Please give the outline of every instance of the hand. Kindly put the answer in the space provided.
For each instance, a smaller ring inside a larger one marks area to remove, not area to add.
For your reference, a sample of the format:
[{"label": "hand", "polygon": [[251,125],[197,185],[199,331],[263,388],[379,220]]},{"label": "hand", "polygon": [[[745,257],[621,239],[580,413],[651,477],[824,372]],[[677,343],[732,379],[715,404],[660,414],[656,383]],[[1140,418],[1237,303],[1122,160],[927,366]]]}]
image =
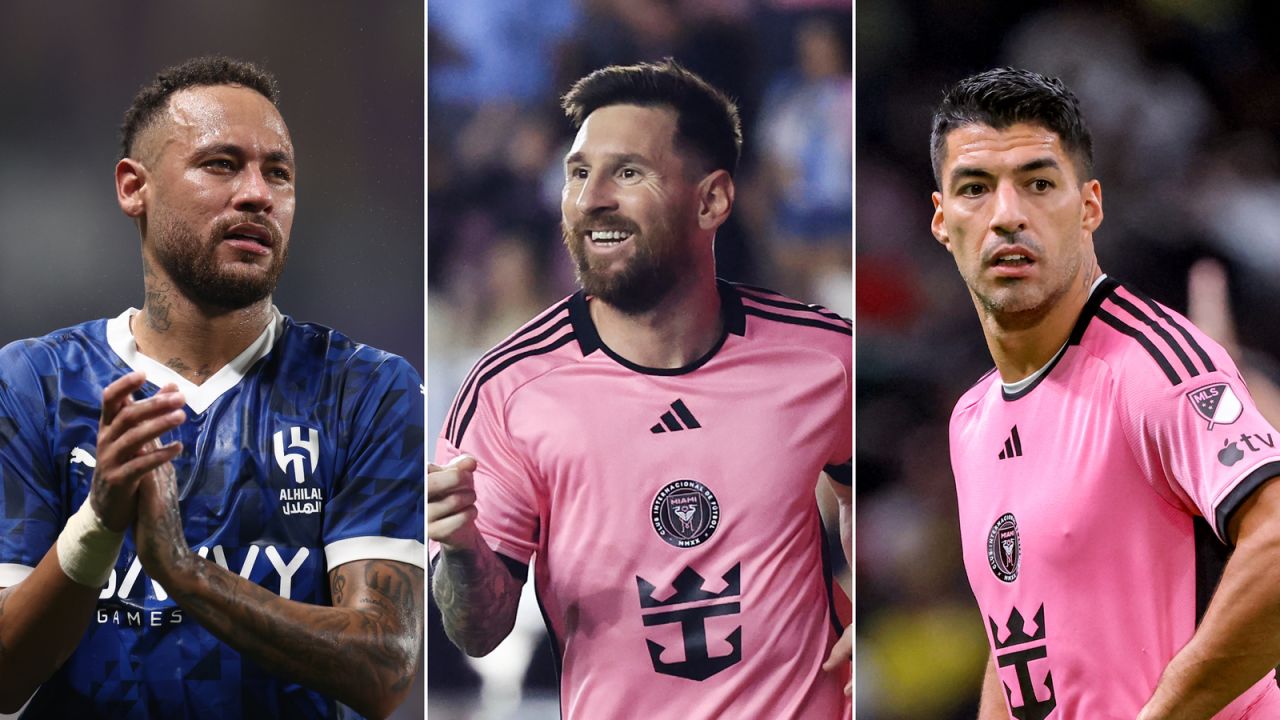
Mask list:
[{"label": "hand", "polygon": [[180,512],[176,476],[172,463],[165,462],[140,482],[138,491],[137,520],[134,530],[135,543],[140,561],[149,575],[169,590],[168,580],[173,576],[181,562],[193,556],[185,537]]},{"label": "hand", "polygon": [[182,448],[180,441],[160,446],[158,437],[185,422],[185,413],[182,409],[185,400],[174,384],[165,385],[154,397],[135,402],[131,395],[146,383],[143,373],[134,371],[116,380],[104,389],[97,441],[96,465],[90,491],[90,500],[93,510],[106,527],[117,532],[122,532],[133,523],[136,514],[138,483],[156,468],[178,456]]},{"label": "hand", "polygon": [[427,494],[427,534],[429,539],[437,541],[445,549],[471,549],[478,538],[475,522],[477,514],[473,474],[478,465],[477,461],[469,455],[460,455],[442,467],[430,463],[428,467]]},{"label": "hand", "polygon": [[[842,635],[835,643],[827,659],[822,666],[822,670],[830,672],[837,672],[851,667],[852,657],[853,627],[851,625],[846,627]],[[852,676],[844,689],[845,696],[851,696],[853,683]]]}]

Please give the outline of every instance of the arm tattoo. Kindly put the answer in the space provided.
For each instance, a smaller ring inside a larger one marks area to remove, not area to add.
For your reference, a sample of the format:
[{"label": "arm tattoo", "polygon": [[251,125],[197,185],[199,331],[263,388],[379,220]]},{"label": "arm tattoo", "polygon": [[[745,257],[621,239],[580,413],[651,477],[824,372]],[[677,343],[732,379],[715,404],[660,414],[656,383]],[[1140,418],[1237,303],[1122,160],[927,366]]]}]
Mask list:
[{"label": "arm tattoo", "polygon": [[203,579],[194,586],[208,588],[174,595],[179,604],[220,639],[275,673],[329,694],[367,715],[386,714],[390,709],[371,713],[374,704],[409,690],[417,667],[422,634],[421,570],[401,563],[380,560],[358,561],[337,567],[330,576],[334,603],[345,603],[343,607],[321,607],[290,601],[198,557],[195,572]]},{"label": "arm tattoo", "polygon": [[446,633],[455,645],[470,655],[479,657],[493,650],[510,632],[513,626],[522,586],[489,547],[482,546],[478,552],[464,551],[443,551],[433,581],[433,596],[441,612]]}]

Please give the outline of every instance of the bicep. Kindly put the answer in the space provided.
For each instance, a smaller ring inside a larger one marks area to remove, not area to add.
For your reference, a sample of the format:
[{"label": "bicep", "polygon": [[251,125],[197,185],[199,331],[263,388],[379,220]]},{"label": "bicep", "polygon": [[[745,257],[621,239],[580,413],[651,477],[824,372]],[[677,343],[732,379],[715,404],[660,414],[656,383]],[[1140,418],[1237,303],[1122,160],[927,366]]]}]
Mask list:
[{"label": "bicep", "polygon": [[381,621],[391,623],[401,632],[412,632],[419,638],[422,632],[424,571],[415,565],[389,560],[372,559],[347,562],[329,572],[331,597],[334,606],[360,610]]}]

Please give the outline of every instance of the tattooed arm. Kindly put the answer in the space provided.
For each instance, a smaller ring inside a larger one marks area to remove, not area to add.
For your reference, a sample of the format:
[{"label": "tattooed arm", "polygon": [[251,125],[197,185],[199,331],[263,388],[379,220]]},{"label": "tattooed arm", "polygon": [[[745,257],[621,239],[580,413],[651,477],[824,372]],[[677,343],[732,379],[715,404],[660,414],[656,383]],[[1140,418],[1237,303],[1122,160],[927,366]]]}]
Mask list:
[{"label": "tattooed arm", "polygon": [[422,639],[423,570],[413,566],[384,559],[349,562],[330,571],[330,585],[335,607],[318,606],[286,599],[192,553],[185,540],[178,509],[176,484],[171,465],[165,465],[140,487],[138,517],[135,535],[143,568],[166,589],[182,609],[229,646],[278,675],[331,696],[369,717],[386,717],[406,698],[419,662]]},{"label": "tattooed arm", "polygon": [[441,545],[441,553],[432,582],[433,596],[441,612],[446,635],[469,656],[478,657],[488,654],[508,635],[514,625],[522,584],[484,541],[474,523],[476,515],[474,486],[472,475],[477,466],[475,458],[464,455],[443,467],[429,465],[427,493],[428,537]]}]

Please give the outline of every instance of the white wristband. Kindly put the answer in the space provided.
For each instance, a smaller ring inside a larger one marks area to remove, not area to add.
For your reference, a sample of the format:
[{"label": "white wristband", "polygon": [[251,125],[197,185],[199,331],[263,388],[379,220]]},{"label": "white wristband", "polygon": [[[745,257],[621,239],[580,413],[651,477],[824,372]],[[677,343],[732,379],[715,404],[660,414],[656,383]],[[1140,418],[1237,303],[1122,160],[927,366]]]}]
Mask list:
[{"label": "white wristband", "polygon": [[82,585],[95,588],[103,586],[109,578],[120,552],[125,532],[113,532],[103,524],[91,506],[91,501],[87,498],[78,511],[71,516],[58,538],[56,544],[59,563],[64,573],[72,580]]}]

